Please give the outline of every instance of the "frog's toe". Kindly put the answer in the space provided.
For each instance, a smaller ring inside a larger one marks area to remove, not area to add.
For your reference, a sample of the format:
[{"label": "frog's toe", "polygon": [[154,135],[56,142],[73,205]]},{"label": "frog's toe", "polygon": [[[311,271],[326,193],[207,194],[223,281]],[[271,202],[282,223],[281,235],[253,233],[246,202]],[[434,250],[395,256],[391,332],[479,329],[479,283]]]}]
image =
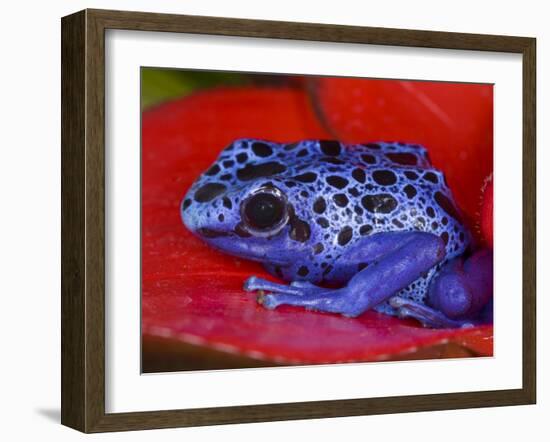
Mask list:
[{"label": "frog's toe", "polygon": [[260,304],[267,309],[272,310],[276,308],[281,303],[277,301],[277,296],[271,294],[268,294],[264,295],[260,295],[257,300],[259,304]]},{"label": "frog's toe", "polygon": [[257,285],[260,279],[261,278],[259,278],[255,276],[251,276],[246,280],[245,281],[243,285],[243,289],[246,291],[252,291],[257,290]]},{"label": "frog's toe", "polygon": [[258,302],[266,308],[269,309],[274,309],[281,305],[291,305],[308,307],[308,303],[303,301],[302,295],[298,295],[285,293],[270,293],[258,297]]}]

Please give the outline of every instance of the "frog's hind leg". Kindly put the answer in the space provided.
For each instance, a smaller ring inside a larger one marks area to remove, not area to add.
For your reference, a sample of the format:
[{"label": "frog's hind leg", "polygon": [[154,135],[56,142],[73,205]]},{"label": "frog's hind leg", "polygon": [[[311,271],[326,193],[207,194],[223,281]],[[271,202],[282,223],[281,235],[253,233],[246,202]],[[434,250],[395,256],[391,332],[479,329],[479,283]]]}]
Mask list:
[{"label": "frog's hind leg", "polygon": [[492,297],[493,289],[493,259],[491,250],[482,250],[477,252],[465,261],[458,258],[446,264],[430,284],[428,295],[428,306],[404,299],[400,297],[394,297],[390,299],[390,305],[395,308],[400,316],[407,316],[415,318],[427,326],[436,328],[459,327],[469,326],[487,322],[485,311]]},{"label": "frog's hind leg", "polygon": [[284,286],[257,279],[248,280],[244,289],[253,290],[263,289],[272,292],[259,299],[266,308],[275,308],[282,304],[301,306],[309,309],[327,312],[340,313],[346,316],[354,317],[385,301],[402,289],[410,284],[443,259],[445,250],[443,241],[437,235],[421,232],[412,232],[397,236],[390,234],[379,237],[380,246],[386,245],[386,251],[376,262],[357,273],[348,283],[345,287],[337,289],[329,289],[318,287],[308,283],[295,283],[289,286]]}]

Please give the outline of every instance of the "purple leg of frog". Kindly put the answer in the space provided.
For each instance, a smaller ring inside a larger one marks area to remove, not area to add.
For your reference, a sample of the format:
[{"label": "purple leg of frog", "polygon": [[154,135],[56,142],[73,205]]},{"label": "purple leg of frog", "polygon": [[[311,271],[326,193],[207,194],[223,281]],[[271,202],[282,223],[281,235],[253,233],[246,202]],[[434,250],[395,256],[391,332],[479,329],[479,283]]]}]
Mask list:
[{"label": "purple leg of frog", "polygon": [[261,301],[265,307],[272,309],[284,304],[304,307],[313,310],[338,313],[351,317],[355,317],[385,301],[389,300],[400,316],[410,316],[431,327],[458,327],[471,325],[475,323],[471,318],[478,314],[488,301],[492,292],[492,255],[488,252],[475,255],[463,264],[458,258],[447,264],[433,281],[430,287],[428,296],[429,306],[395,296],[396,293],[413,282],[442,260],[446,254],[444,244],[438,236],[422,232],[379,235],[380,240],[373,246],[372,238],[368,244],[366,253],[372,257],[374,253],[379,256],[375,263],[356,274],[345,287],[337,289],[322,288],[308,282],[295,282],[288,285],[279,284],[255,277],[249,278],[245,284],[246,291],[263,290],[271,293],[262,296]]},{"label": "purple leg of frog", "polygon": [[396,296],[389,299],[390,305],[398,309],[402,316],[414,317],[427,326],[434,327],[460,327],[477,325],[483,323],[492,322],[492,318],[486,316],[484,309],[492,298],[493,288],[493,258],[491,250],[481,250],[464,261],[462,258],[456,258],[445,265],[431,283],[428,294],[428,302],[431,307],[410,301]]}]

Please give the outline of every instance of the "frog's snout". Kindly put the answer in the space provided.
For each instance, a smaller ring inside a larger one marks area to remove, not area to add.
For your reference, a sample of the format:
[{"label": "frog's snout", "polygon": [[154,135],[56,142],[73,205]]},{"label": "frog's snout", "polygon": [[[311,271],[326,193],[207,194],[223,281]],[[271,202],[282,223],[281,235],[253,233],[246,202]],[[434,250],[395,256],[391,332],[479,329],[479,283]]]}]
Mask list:
[{"label": "frog's snout", "polygon": [[220,217],[221,216],[212,217],[211,208],[191,200],[190,198],[186,198],[181,202],[180,212],[183,223],[192,233],[204,239],[210,239],[224,236],[228,236],[228,229],[225,222],[225,219]]},{"label": "frog's snout", "polygon": [[187,198],[182,201],[180,209],[180,214],[184,225],[193,233],[203,237],[213,237],[213,233],[217,227],[208,222],[207,212],[194,201],[189,198]]}]

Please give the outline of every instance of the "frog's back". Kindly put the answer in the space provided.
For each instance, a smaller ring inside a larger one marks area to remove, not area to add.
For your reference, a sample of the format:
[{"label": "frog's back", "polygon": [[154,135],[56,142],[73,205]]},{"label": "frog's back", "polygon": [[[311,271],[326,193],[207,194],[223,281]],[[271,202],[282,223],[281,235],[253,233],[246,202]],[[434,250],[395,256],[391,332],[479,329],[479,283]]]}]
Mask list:
[{"label": "frog's back", "polygon": [[[321,141],[309,140],[283,147],[283,154],[293,153],[292,157],[283,158],[289,167],[286,184],[292,186],[295,181],[308,184],[306,193],[302,190],[304,204],[297,208],[297,212],[305,218],[314,220],[322,229],[322,243],[326,254],[333,256],[341,255],[344,248],[348,248],[366,236],[377,233],[401,231],[420,231],[432,233],[441,237],[446,246],[446,254],[448,259],[463,253],[468,245],[469,236],[442,172],[432,166],[427,151],[423,146],[398,142],[382,142],[346,145],[335,141]],[[325,279],[330,280],[330,275],[325,275]]]},{"label": "frog's back", "polygon": [[421,145],[396,142],[382,142],[358,144],[345,144],[332,140],[303,140],[296,142],[283,144],[254,139],[239,139],[230,144],[220,155],[219,160],[233,160],[232,164],[238,167],[251,163],[267,163],[278,162],[288,167],[285,173],[291,173],[302,168],[304,164],[314,162],[318,164],[358,166],[362,167],[379,166],[392,166],[429,168],[431,165],[425,148]]},{"label": "frog's back", "polygon": [[[347,145],[333,140],[305,140],[286,144],[254,139],[238,139],[223,150],[211,168],[196,181],[195,186],[199,186],[203,182],[218,180],[232,187],[240,183],[263,177],[275,176],[292,178],[305,170],[315,173],[318,179],[329,173],[348,173],[352,178],[354,173],[362,185],[361,170],[376,168],[429,169],[431,165],[425,148],[419,145],[396,142],[383,142]],[[314,182],[313,175],[309,175],[304,182]]]}]

